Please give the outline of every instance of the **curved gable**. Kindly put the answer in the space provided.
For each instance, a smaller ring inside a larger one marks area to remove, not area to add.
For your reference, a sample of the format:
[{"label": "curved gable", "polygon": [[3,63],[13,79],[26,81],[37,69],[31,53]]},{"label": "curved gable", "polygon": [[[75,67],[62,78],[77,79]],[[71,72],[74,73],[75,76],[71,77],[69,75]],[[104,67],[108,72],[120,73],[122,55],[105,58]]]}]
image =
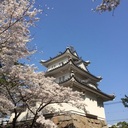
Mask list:
[{"label": "curved gable", "polygon": [[76,52],[74,50],[74,52],[70,50],[72,49],[68,48],[63,52],[61,54],[61,52],[56,56],[52,58],[51,58],[48,60],[47,61],[41,60],[40,63],[45,66],[48,67],[48,66],[58,62],[58,61],[62,60],[66,58],[69,60],[70,59],[78,60],[79,58]]}]

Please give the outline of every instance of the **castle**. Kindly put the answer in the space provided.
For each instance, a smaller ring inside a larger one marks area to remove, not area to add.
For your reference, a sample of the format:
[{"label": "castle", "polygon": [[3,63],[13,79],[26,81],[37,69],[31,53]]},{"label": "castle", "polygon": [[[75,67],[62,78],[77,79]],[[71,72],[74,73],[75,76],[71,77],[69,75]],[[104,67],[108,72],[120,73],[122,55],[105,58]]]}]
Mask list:
[{"label": "castle", "polygon": [[105,120],[104,102],[106,102],[114,99],[115,96],[113,95],[109,95],[103,92],[99,89],[98,84],[102,78],[100,77],[95,76],[89,72],[88,68],[87,67],[90,63],[89,61],[85,61],[81,58],[79,56],[73,47],[67,47],[65,51],[63,52],[61,52],[56,56],[46,61],[41,60],[41,64],[47,68],[45,75],[50,77],[54,77],[56,78],[56,82],[61,86],[69,87],[73,88],[73,90],[81,91],[84,93],[84,97],[86,105],[86,115],[85,114],[82,110],[79,110],[75,108],[68,106],[65,105],[65,111],[70,111],[71,113],[75,113],[81,115],[83,115],[91,117],[96,119]]},{"label": "castle", "polygon": [[[54,123],[58,125],[58,128],[108,128],[105,119],[104,102],[110,101],[114,99],[116,97],[113,95],[109,95],[103,92],[99,89],[98,83],[102,78],[94,75],[90,73],[87,67],[90,63],[89,61],[84,61],[77,53],[74,49],[73,47],[67,47],[65,51],[60,53],[56,56],[45,61],[41,59],[40,63],[47,68],[45,75],[47,77],[53,77],[55,78],[55,82],[62,86],[66,87],[70,87],[74,90],[76,90],[84,93],[84,96],[83,96],[85,104],[87,105],[86,107],[86,111],[77,108],[66,103],[62,103],[61,105],[57,104],[53,104],[49,107],[55,108],[55,111],[51,113],[43,113],[45,117],[51,119]],[[26,111],[22,112],[22,114],[18,117],[18,121],[22,121],[27,116],[32,114],[30,112],[27,108]],[[14,114],[13,113],[10,119],[11,123],[14,117]],[[68,113],[67,115],[64,113]]]}]

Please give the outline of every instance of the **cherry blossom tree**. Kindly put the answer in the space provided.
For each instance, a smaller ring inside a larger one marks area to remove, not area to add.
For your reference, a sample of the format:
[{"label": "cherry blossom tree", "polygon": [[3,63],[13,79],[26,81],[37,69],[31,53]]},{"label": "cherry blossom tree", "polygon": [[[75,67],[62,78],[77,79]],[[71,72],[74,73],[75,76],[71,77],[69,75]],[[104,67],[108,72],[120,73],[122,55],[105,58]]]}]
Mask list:
[{"label": "cherry blossom tree", "polygon": [[107,11],[111,11],[115,10],[116,7],[120,4],[120,0],[102,0],[101,4],[100,4],[93,10],[95,11],[102,12]]},{"label": "cherry blossom tree", "polygon": [[64,103],[68,103],[75,106],[79,108],[80,107],[84,109],[83,99],[79,97],[83,94],[82,93],[74,91],[73,92],[71,88],[61,87],[54,82],[54,78],[45,77],[44,72],[37,72],[35,67],[32,65],[23,64],[19,63],[19,59],[25,58],[34,53],[36,51],[31,51],[27,48],[27,44],[31,41],[30,27],[33,26],[38,19],[36,15],[42,11],[34,8],[34,0],[0,0],[0,113],[4,115],[5,114],[9,115],[14,114],[12,122],[13,126],[11,127],[15,128],[19,116],[27,109],[31,112],[33,116],[32,123],[30,127],[32,128],[36,121],[43,125],[51,127],[56,127],[51,121],[45,119],[42,112],[49,104],[53,104],[55,103],[59,104]]}]

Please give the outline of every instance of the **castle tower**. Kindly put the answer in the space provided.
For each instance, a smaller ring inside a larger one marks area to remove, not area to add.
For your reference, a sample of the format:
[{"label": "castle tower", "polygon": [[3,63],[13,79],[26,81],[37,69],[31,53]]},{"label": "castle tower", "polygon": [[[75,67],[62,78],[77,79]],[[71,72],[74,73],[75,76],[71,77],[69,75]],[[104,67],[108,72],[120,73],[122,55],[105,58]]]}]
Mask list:
[{"label": "castle tower", "polygon": [[[98,81],[99,83],[102,78],[101,77],[97,77],[92,74],[88,71],[87,67],[90,63],[89,61],[85,61],[80,58],[77,53],[74,49],[73,47],[67,47],[65,51],[60,53],[56,56],[46,61],[41,61],[41,64],[47,68],[45,75],[50,77],[54,77],[56,78],[56,82],[61,86],[68,86],[73,88],[73,90],[81,91],[84,92],[84,97],[86,105],[86,112],[87,110],[86,116],[87,116],[98,119],[105,120],[105,116],[104,107],[103,103],[114,99],[114,95],[109,95],[101,91],[98,87]],[[73,112],[81,114],[83,112],[76,109],[70,108],[70,111]]]}]

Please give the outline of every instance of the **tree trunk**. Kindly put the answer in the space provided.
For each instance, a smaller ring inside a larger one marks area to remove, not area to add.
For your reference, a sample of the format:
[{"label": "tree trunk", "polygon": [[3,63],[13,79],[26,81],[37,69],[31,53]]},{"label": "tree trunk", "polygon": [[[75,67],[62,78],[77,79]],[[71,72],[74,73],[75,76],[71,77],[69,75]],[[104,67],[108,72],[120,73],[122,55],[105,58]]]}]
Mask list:
[{"label": "tree trunk", "polygon": [[34,117],[32,121],[32,125],[31,123],[30,128],[33,128],[36,121],[36,120],[38,113],[37,111],[35,115],[34,116]]},{"label": "tree trunk", "polygon": [[17,117],[18,118],[20,116],[21,112],[17,113],[16,109],[14,109],[15,117],[13,118],[12,127],[12,128],[16,128]]},{"label": "tree trunk", "polygon": [[14,117],[12,124],[12,128],[16,128],[16,124],[17,118],[15,115],[15,119]]}]

